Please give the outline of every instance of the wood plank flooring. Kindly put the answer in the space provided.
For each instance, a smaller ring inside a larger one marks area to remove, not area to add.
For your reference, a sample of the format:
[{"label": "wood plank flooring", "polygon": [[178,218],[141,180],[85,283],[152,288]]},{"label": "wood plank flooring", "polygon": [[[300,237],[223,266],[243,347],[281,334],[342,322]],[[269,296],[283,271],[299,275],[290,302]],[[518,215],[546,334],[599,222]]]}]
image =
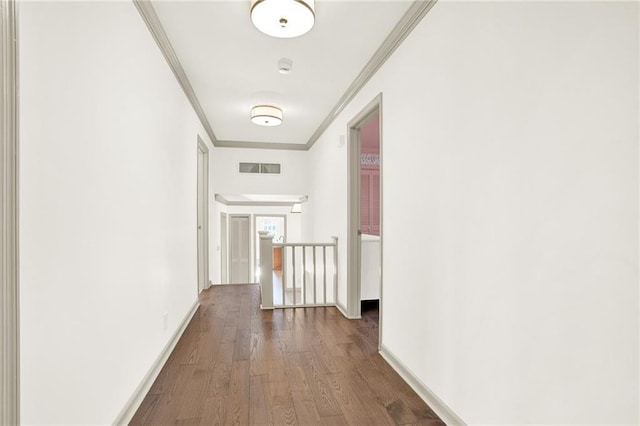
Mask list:
[{"label": "wood plank flooring", "polygon": [[362,320],[347,320],[334,308],[302,308],[268,311],[259,310],[259,290],[257,285],[227,285],[212,287],[201,294],[201,305],[130,424],[179,425],[438,425],[444,424],[434,413],[377,353],[378,327],[377,310],[364,311]]}]

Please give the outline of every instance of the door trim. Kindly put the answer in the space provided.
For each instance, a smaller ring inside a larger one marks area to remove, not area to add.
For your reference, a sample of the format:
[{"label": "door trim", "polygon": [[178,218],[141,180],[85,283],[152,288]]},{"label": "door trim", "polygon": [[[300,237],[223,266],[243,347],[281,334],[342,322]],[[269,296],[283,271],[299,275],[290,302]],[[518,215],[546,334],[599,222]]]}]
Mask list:
[{"label": "door trim", "polygon": [[[382,113],[382,93],[380,93],[355,116],[348,124],[347,130],[348,144],[348,220],[347,247],[347,313],[350,318],[361,318],[360,298],[361,290],[360,274],[361,254],[359,229],[360,217],[360,129],[364,123],[377,113],[380,118],[380,150],[382,154],[382,124],[383,120]],[[382,301],[383,291],[382,273],[383,233],[383,219],[382,210],[383,200],[382,196],[383,156],[380,155],[380,263],[381,267],[380,274],[380,301]],[[380,308],[379,333],[382,329],[382,302]]]},{"label": "door trim", "polygon": [[[203,226],[202,234],[203,238],[204,276],[204,289],[208,288],[210,283],[209,272],[209,148],[198,134],[197,139],[197,155],[203,154],[203,189],[204,193],[203,208]],[[198,253],[198,275],[200,270],[200,253]],[[200,290],[200,283],[198,280],[198,294]],[[197,191],[201,190],[199,189],[197,184]],[[199,174],[199,169],[196,174]],[[199,176],[197,178],[199,181]]]},{"label": "door trim", "polygon": [[2,99],[0,103],[0,259],[0,424],[20,424],[19,347],[19,259],[18,232],[19,218],[18,181],[19,177],[18,166],[18,72],[17,39],[17,3],[13,0],[0,0],[0,84],[3,88]]}]

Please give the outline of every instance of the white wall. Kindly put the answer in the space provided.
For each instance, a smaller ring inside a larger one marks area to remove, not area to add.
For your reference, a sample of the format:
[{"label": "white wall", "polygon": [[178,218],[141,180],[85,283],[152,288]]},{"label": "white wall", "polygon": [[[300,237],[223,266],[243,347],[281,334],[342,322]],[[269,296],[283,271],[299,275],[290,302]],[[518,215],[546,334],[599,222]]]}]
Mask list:
[{"label": "white wall", "polygon": [[[213,185],[216,193],[221,194],[299,194],[304,195],[308,189],[307,152],[303,151],[270,150],[262,149],[222,148],[215,148],[212,155],[213,179]],[[281,174],[258,174],[238,173],[239,162],[281,163]]]},{"label": "white wall", "polygon": [[[197,286],[196,231],[196,183],[197,133],[207,140],[196,117],[132,2],[21,3],[20,8],[20,152],[21,415],[23,424],[109,424],[113,422],[196,300]],[[162,329],[162,314],[168,312],[168,329]]]},{"label": "white wall", "polygon": [[321,138],[314,145],[309,153],[309,159],[310,185],[312,189],[310,193],[306,211],[307,215],[303,228],[303,234],[308,235],[311,240],[320,241],[334,236],[338,237],[338,300],[343,306],[347,306],[347,289],[346,285],[347,269],[346,259],[347,255],[347,191],[348,185],[347,168],[346,123],[351,117],[345,121],[346,116],[342,114],[323,134]]},{"label": "white wall", "polygon": [[[439,2],[371,81],[318,141],[311,151],[313,170],[311,198],[313,233],[341,235],[341,266],[346,264],[346,148],[337,147],[349,121],[379,93],[383,93],[382,175],[383,195],[383,345],[466,422],[472,424],[589,424],[639,423],[638,360],[639,336],[638,295],[638,77],[638,3]],[[340,297],[346,298],[345,267],[340,274]]]}]

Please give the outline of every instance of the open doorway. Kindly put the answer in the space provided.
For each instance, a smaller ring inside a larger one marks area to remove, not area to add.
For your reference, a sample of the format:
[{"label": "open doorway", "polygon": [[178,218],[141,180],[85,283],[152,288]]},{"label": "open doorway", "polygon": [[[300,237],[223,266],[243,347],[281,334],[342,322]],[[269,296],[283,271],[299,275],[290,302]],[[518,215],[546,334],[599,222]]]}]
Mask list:
[{"label": "open doorway", "polygon": [[347,311],[349,317],[359,318],[363,315],[371,319],[376,317],[381,324],[382,316],[382,198],[382,131],[382,94],[378,96],[360,112],[348,125],[348,166],[349,170],[348,209],[348,230],[347,247],[348,253],[347,272],[348,276]]},{"label": "open doorway", "polygon": [[380,276],[380,262],[381,256],[380,247],[380,114],[374,114],[361,125],[360,132],[360,237],[360,294],[361,316],[378,322],[381,277]]}]

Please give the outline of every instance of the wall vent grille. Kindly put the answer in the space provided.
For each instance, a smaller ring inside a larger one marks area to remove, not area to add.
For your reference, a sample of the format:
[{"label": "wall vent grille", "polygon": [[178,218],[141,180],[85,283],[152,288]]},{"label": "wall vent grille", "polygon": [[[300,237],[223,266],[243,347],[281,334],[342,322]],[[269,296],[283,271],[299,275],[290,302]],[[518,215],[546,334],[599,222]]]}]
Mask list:
[{"label": "wall vent grille", "polygon": [[281,174],[281,164],[277,163],[257,163],[239,162],[239,172],[242,173],[267,174]]}]

